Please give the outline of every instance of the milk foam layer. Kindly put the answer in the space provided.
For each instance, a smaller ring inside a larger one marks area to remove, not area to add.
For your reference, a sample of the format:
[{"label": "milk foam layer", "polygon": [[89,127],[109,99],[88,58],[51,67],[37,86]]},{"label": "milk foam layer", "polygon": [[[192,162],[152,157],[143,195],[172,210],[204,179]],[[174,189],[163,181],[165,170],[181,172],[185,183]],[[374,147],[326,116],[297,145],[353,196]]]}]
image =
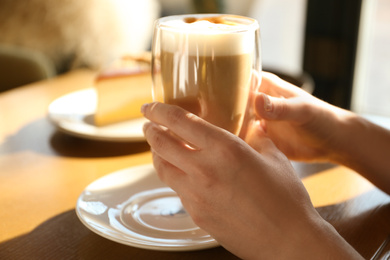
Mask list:
[{"label": "milk foam layer", "polygon": [[185,49],[188,55],[216,56],[237,55],[241,54],[252,53],[254,49],[255,39],[254,28],[246,25],[236,25],[218,24],[207,21],[197,21],[192,23],[188,23],[181,19],[165,21],[161,25],[161,31],[162,51],[174,52]]}]

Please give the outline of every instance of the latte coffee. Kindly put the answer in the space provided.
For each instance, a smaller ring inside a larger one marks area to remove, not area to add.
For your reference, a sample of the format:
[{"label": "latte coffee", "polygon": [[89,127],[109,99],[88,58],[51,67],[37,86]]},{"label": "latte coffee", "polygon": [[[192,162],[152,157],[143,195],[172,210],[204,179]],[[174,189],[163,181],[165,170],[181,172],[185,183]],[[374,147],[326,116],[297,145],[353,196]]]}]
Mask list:
[{"label": "latte coffee", "polygon": [[186,17],[186,19],[169,20],[161,30],[159,37],[161,47],[159,51],[161,93],[160,102],[177,105],[199,116],[209,122],[235,134],[239,133],[246,109],[251,83],[255,50],[255,34],[253,30],[245,30],[246,24],[236,23],[234,19],[225,21],[224,17],[212,17],[199,19]]}]

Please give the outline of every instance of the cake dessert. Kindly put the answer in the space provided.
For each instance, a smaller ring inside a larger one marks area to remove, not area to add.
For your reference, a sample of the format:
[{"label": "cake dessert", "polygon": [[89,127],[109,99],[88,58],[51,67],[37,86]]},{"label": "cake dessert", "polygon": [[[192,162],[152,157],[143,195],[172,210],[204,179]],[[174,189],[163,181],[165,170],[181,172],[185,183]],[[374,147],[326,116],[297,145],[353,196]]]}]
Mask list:
[{"label": "cake dessert", "polygon": [[100,73],[96,78],[94,86],[97,94],[97,106],[94,118],[94,122],[96,126],[102,126],[142,117],[140,110],[141,105],[152,101],[152,95],[151,90],[152,82],[150,70],[150,60],[147,56],[137,57],[124,57],[114,63]]}]

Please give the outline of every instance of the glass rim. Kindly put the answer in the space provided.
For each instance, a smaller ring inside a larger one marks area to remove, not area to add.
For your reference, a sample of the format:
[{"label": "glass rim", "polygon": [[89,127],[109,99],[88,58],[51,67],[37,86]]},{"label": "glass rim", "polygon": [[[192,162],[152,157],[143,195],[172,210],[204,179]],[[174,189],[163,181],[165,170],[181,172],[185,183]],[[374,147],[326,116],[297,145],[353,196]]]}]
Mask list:
[{"label": "glass rim", "polygon": [[161,29],[165,29],[179,31],[188,30],[188,28],[181,28],[176,26],[172,26],[168,24],[164,24],[165,22],[175,20],[182,20],[186,18],[195,18],[218,17],[222,17],[225,19],[236,22],[239,25],[232,26],[228,29],[221,31],[221,33],[233,33],[246,32],[251,30],[255,30],[259,29],[259,24],[256,19],[244,16],[231,14],[211,13],[205,14],[192,14],[174,15],[162,17],[155,21],[155,29],[157,26]]}]

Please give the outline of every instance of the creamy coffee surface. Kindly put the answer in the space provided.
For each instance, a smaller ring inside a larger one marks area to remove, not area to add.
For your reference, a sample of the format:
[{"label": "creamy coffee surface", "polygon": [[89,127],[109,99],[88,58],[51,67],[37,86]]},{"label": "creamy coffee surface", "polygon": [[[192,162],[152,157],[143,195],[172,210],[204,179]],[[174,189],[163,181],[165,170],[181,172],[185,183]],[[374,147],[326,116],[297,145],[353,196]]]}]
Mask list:
[{"label": "creamy coffee surface", "polygon": [[244,26],[233,22],[219,23],[217,19],[199,20],[189,22],[183,19],[181,20],[172,20],[162,23],[161,41],[165,43],[161,46],[163,51],[174,52],[185,42],[191,42],[191,45],[187,45],[187,53],[191,55],[196,55],[200,53],[205,56],[218,55],[232,55],[248,53],[252,52],[255,43],[254,39],[255,35],[252,33],[245,33]]}]

